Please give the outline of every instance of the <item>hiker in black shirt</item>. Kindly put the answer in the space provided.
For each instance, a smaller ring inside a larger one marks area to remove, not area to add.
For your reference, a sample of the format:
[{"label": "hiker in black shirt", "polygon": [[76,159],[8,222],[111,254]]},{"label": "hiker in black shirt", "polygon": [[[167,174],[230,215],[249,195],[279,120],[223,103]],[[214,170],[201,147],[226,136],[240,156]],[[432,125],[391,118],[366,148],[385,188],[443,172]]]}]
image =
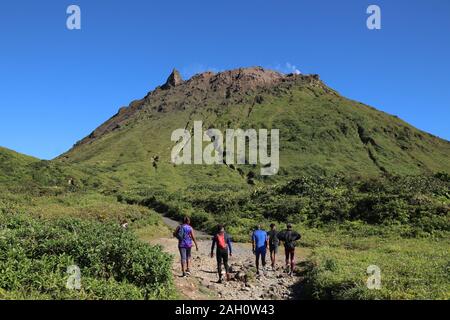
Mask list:
[{"label": "hiker in black shirt", "polygon": [[296,243],[301,237],[301,235],[297,232],[293,230],[292,229],[292,225],[288,224],[286,230],[279,233],[278,235],[278,239],[284,242],[285,251],[286,259],[286,271],[291,275],[293,275],[295,264],[294,260]]},{"label": "hiker in black shirt", "polygon": [[231,280],[229,274],[228,255],[228,250],[231,257],[232,255],[232,250],[231,239],[225,231],[223,226],[219,224],[217,234],[213,237],[212,241],[211,252],[211,259],[214,255],[214,249],[217,243],[216,257],[217,261],[217,269],[219,277],[219,283],[222,283],[222,261],[225,267],[226,277],[227,281]]},{"label": "hiker in black shirt", "polygon": [[271,230],[267,232],[269,240],[269,246],[271,262],[272,270],[275,271],[276,267],[276,255],[278,252],[279,241],[278,236],[277,238],[278,233],[276,230],[276,226],[273,222],[270,226]]}]

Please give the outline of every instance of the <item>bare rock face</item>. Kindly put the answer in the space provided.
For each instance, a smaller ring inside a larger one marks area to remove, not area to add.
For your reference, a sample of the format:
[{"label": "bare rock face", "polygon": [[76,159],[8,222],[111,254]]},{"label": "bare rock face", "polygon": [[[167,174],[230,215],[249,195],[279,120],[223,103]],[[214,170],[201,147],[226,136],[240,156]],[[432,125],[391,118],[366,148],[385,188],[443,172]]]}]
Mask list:
[{"label": "bare rock face", "polygon": [[266,70],[261,67],[251,67],[249,68],[240,68],[219,73],[210,79],[211,88],[214,90],[218,90],[225,89],[229,91],[240,92],[244,92],[249,90],[253,90],[264,87],[268,87],[280,82],[284,77],[284,75],[274,71]]},{"label": "bare rock face", "polygon": [[173,70],[172,72],[169,76],[166,82],[163,86],[160,87],[163,89],[169,89],[169,88],[177,86],[183,83],[184,82],[178,70],[174,69]]}]

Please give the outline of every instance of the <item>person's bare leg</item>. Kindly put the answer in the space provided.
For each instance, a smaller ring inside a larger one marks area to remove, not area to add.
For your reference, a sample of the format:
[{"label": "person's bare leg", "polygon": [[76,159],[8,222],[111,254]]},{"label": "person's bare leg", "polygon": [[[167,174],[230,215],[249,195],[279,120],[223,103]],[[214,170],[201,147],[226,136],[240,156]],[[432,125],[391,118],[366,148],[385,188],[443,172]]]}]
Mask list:
[{"label": "person's bare leg", "polygon": [[291,271],[290,269],[291,274],[293,274],[295,266],[294,256],[295,252],[294,249],[291,253],[290,260],[291,258],[290,264],[291,262]]},{"label": "person's bare leg", "polygon": [[289,272],[290,261],[289,260],[289,250],[288,252],[286,248],[285,251],[285,263],[286,271]]}]

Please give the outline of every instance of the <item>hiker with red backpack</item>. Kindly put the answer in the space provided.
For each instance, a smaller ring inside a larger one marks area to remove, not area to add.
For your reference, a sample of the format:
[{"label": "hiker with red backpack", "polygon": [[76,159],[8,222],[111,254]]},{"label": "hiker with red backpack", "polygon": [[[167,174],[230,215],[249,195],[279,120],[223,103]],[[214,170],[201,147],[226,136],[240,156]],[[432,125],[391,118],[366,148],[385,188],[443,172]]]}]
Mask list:
[{"label": "hiker with red backpack", "polygon": [[228,282],[230,279],[228,260],[228,251],[231,258],[232,254],[232,250],[231,239],[229,235],[225,231],[224,227],[220,224],[217,228],[217,232],[214,236],[212,240],[211,253],[211,259],[214,255],[214,249],[217,244],[216,254],[217,264],[217,269],[219,277],[218,283],[222,283],[222,261],[225,268],[226,278]]},{"label": "hiker with red backpack", "polygon": [[198,250],[198,246],[194,235],[194,231],[190,224],[190,218],[186,216],[183,220],[183,224],[177,227],[177,228],[173,234],[178,240],[178,244],[181,260],[182,277],[186,277],[190,275],[190,267],[191,253],[191,249],[194,242],[197,252]]}]

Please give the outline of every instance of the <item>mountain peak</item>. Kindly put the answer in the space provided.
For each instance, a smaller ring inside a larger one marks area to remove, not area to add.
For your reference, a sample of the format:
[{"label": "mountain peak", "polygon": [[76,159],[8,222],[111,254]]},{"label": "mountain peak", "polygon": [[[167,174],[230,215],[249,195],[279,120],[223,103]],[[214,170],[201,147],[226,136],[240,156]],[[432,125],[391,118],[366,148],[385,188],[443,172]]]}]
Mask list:
[{"label": "mountain peak", "polygon": [[[147,94],[144,98],[134,101],[96,129],[60,158],[66,162],[106,163],[114,167],[118,164],[139,163],[135,168],[148,168],[150,156],[162,159],[157,173],[179,180],[186,175],[184,169],[174,169],[170,163],[170,149],[174,146],[170,138],[174,129],[183,128],[189,132],[193,129],[193,122],[202,120],[208,128],[230,129],[243,128],[264,129],[273,128],[279,130],[282,148],[280,152],[283,163],[281,169],[284,177],[308,173],[342,173],[361,176],[390,173],[400,173],[415,174],[450,170],[447,160],[450,154],[450,143],[427,135],[402,121],[361,103],[347,99],[322,82],[317,74],[286,74],[258,67],[249,67],[217,72],[202,72],[184,81],[177,70],[173,70],[166,83]],[[149,168],[155,183],[160,179],[153,167]],[[230,172],[238,180],[245,176],[245,172]],[[326,159],[333,155],[333,165]],[[205,181],[212,179],[205,174]],[[225,166],[224,170],[236,170]]]},{"label": "mountain peak", "polygon": [[165,84],[160,88],[165,89],[166,89],[177,86],[182,83],[184,82],[179,72],[179,71],[174,68],[170,75],[169,76]]},{"label": "mountain peak", "polygon": [[265,69],[261,67],[257,66],[258,67],[251,67],[241,68],[225,71],[221,73],[221,77],[229,77],[230,79],[262,83],[266,83],[266,84],[275,82],[279,80],[284,77],[284,75],[276,71]]},{"label": "mountain peak", "polygon": [[230,96],[231,93],[242,94],[252,90],[271,87],[283,81],[286,76],[278,72],[262,68],[263,67],[246,67],[244,68],[239,68],[216,73],[209,71],[197,74],[187,81],[186,84],[189,91],[193,88],[201,88],[208,91],[216,93],[223,96]]}]

